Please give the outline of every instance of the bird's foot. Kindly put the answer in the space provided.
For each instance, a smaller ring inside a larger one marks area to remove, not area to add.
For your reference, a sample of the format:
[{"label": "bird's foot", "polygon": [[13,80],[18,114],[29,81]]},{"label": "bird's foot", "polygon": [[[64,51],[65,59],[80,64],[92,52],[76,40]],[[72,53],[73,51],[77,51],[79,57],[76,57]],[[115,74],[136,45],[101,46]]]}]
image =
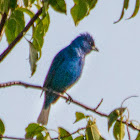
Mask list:
[{"label": "bird's foot", "polygon": [[70,104],[73,100],[71,96],[70,95],[66,93],[67,97],[68,95],[68,100],[67,98],[66,103]]}]

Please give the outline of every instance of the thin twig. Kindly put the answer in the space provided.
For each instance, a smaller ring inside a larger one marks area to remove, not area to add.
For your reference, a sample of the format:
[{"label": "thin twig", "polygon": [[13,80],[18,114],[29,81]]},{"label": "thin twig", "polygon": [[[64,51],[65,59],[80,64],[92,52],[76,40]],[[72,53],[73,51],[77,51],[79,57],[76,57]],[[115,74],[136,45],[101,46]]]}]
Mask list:
[{"label": "thin twig", "polygon": [[[12,86],[17,85],[23,86],[27,88],[31,88],[38,89],[46,91],[48,91],[48,89],[44,87],[39,86],[30,84],[24,82],[18,81],[14,81],[10,82],[2,83],[0,85],[0,88]],[[96,108],[92,108],[85,105],[75,100],[72,100],[71,102],[81,107],[87,109],[85,110],[89,110],[97,114],[102,117],[108,118],[108,115],[104,113],[100,112],[96,110],[97,106]],[[125,122],[127,121],[122,121],[122,123],[127,124],[128,124],[128,126],[135,130],[136,130],[140,131],[140,129],[138,128],[137,128],[130,123]],[[66,100],[68,100],[68,97],[65,96],[55,91],[52,92],[56,94],[57,94],[57,95]],[[119,121],[121,120],[116,120]]]},{"label": "thin twig", "polygon": [[35,140],[37,139],[32,139],[20,138],[16,137],[4,136],[0,136],[0,138],[10,139],[17,140]]},{"label": "thin twig", "polygon": [[126,125],[128,136],[129,140],[131,140],[131,138],[128,125],[127,121],[126,120]]},{"label": "thin twig", "polygon": [[96,110],[99,108],[103,101],[103,97],[95,109]]},{"label": "thin twig", "polygon": [[137,95],[133,95],[131,96],[130,96],[123,100],[123,102],[121,104],[121,109],[125,101],[129,99],[135,97],[139,97]]},{"label": "thin twig", "polygon": [[[129,115],[129,111],[128,108],[126,108],[127,109],[128,115],[126,119],[126,128],[127,128],[128,138],[129,138],[129,140],[131,140],[130,132],[128,126],[129,117],[130,115]],[[124,102],[122,103],[122,106]],[[129,99],[128,97],[127,99]],[[134,96],[133,96],[134,97]],[[125,101],[125,100],[124,100]]]},{"label": "thin twig", "polygon": [[0,62],[3,60],[14,47],[20,40],[25,34],[28,30],[33,24],[37,18],[41,15],[42,11],[42,8],[40,8],[36,14],[34,16],[29,22],[26,26],[19,34],[15,39],[4,51],[0,56]]},{"label": "thin twig", "polygon": [[[87,128],[85,127],[81,128],[79,128],[79,129],[66,136],[60,138],[63,138],[61,139],[68,137],[77,133],[82,130],[85,130]],[[58,139],[58,137],[57,137],[53,138],[51,139],[54,140]]]}]

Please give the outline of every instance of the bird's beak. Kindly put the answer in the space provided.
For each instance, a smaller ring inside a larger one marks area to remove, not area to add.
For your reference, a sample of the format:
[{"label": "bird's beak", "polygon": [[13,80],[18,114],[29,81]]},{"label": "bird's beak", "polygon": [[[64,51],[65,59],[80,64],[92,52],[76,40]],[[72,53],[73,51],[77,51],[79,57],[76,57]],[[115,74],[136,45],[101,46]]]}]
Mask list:
[{"label": "bird's beak", "polygon": [[99,52],[98,47],[97,49],[94,45],[92,48],[92,50]]}]

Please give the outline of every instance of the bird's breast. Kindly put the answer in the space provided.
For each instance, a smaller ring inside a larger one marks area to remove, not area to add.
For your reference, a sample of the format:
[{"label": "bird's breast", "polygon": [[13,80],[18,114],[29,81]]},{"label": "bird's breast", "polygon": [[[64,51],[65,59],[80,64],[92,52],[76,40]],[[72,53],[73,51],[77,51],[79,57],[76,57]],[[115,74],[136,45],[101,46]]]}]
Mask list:
[{"label": "bird's breast", "polygon": [[69,88],[80,78],[82,71],[84,63],[84,59],[80,58],[71,58],[73,59],[69,59],[64,62],[61,66],[61,67],[58,68],[56,72],[52,82],[52,86],[58,91],[64,91],[68,88]]}]

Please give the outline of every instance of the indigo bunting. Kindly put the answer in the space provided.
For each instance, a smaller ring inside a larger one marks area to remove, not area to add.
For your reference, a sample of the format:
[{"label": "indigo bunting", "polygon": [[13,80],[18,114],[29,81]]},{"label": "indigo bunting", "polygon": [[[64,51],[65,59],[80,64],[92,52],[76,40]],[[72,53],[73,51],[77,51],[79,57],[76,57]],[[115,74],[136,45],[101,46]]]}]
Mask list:
[{"label": "indigo bunting", "polygon": [[92,50],[97,51],[99,50],[95,47],[95,45],[94,41],[92,37],[89,33],[83,33],[85,34],[80,34],[77,38],[72,41],[70,45],[61,50],[54,58],[51,65],[47,75],[45,79],[43,87],[45,87],[50,90],[44,93],[45,97],[43,107],[37,121],[39,123],[46,125],[48,121],[49,112],[50,110],[51,104],[55,103],[59,97],[59,96],[52,92],[53,91],[55,91],[62,94],[66,92],[67,88],[68,89],[76,83],[79,79],[81,75],[83,68],[85,60],[85,56],[91,52]]}]

